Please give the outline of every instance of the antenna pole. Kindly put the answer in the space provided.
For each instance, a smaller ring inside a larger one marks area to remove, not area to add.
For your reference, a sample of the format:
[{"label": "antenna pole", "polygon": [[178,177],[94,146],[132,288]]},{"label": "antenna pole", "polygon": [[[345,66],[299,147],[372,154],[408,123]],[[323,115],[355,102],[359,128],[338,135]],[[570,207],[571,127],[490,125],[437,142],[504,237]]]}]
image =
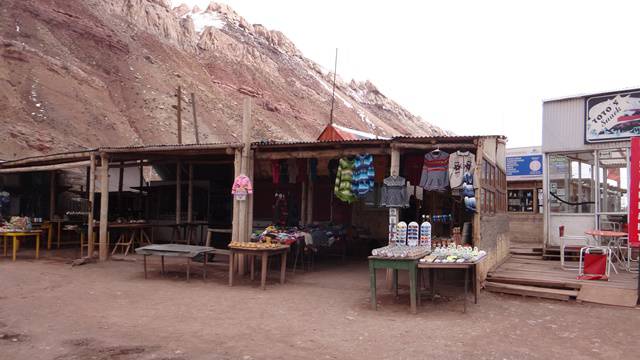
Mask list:
[{"label": "antenna pole", "polygon": [[334,66],[333,85],[332,94],[331,105],[330,120],[329,124],[333,125],[333,116],[334,108],[335,96],[336,80],[337,66],[338,48],[336,48]]}]

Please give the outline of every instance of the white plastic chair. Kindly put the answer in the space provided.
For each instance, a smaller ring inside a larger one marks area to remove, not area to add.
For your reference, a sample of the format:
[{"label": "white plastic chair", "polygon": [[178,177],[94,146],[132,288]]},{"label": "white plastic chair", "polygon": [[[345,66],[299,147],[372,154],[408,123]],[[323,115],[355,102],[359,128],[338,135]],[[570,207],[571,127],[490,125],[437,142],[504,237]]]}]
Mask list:
[{"label": "white plastic chair", "polygon": [[596,246],[598,245],[594,239],[590,237],[584,236],[568,236],[564,235],[564,225],[560,225],[558,231],[559,229],[560,247],[560,256],[561,268],[565,270],[579,270],[579,266],[571,265],[567,265],[565,262],[565,250],[572,250],[572,252],[579,252],[582,248],[590,246]]}]

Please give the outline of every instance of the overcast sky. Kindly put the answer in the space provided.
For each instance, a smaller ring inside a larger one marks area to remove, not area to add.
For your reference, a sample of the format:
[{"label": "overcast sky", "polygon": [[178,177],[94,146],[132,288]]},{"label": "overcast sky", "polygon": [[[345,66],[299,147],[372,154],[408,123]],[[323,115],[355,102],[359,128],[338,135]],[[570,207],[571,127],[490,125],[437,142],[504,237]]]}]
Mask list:
[{"label": "overcast sky", "polygon": [[[338,74],[345,79],[371,80],[382,92],[425,120],[461,135],[503,134],[509,137],[509,148],[541,144],[542,99],[626,88],[640,85],[640,73],[631,65],[639,59],[640,50],[636,38],[638,31],[636,23],[640,8],[638,1],[493,1],[426,1],[326,0],[315,2],[295,0],[227,0],[219,2],[228,4],[249,21],[284,32],[306,56],[328,69],[332,69],[335,49],[339,47]],[[172,0],[177,7],[180,3],[197,4],[204,9],[210,0]]]}]

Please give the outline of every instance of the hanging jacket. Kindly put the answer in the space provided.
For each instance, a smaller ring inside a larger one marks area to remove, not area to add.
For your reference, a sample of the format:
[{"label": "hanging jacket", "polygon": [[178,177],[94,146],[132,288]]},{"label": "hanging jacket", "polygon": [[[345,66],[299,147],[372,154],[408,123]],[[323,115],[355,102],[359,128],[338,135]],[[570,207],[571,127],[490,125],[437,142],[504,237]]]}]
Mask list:
[{"label": "hanging jacket", "polygon": [[409,206],[409,198],[407,194],[406,183],[406,179],[399,176],[391,176],[384,179],[381,194],[380,205],[384,207],[396,207],[405,208]]},{"label": "hanging jacket", "polygon": [[445,191],[449,183],[449,175],[448,170],[449,158],[449,154],[443,151],[435,150],[424,155],[424,160],[422,173],[420,181],[420,187],[421,187],[428,191]]},{"label": "hanging jacket", "polygon": [[354,162],[349,160],[345,158],[339,159],[335,182],[334,189],[335,196],[339,199],[345,202],[349,203],[353,202],[356,198],[353,191],[352,187],[352,183],[354,174]]}]

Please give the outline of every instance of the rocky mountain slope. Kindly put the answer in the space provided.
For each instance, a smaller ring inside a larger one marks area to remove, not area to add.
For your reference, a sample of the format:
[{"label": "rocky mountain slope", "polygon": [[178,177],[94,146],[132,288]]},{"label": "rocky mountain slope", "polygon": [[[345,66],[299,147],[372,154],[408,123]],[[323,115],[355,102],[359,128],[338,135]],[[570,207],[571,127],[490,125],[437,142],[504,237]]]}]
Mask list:
[{"label": "rocky mountain slope", "polygon": [[[243,96],[254,96],[254,140],[314,140],[328,121],[331,98],[332,75],[304,56],[284,34],[248,22],[226,5],[212,3],[205,9],[191,9],[184,5],[173,9],[166,0],[3,0],[0,12],[0,159],[4,159],[108,145],[176,143],[176,88],[180,85],[183,89],[183,142],[195,143],[191,107],[191,91],[195,94],[201,142],[239,141]],[[386,136],[402,134],[437,135],[445,132],[413,115],[383,94],[371,82],[341,81],[337,85],[335,119],[337,124]]]}]

